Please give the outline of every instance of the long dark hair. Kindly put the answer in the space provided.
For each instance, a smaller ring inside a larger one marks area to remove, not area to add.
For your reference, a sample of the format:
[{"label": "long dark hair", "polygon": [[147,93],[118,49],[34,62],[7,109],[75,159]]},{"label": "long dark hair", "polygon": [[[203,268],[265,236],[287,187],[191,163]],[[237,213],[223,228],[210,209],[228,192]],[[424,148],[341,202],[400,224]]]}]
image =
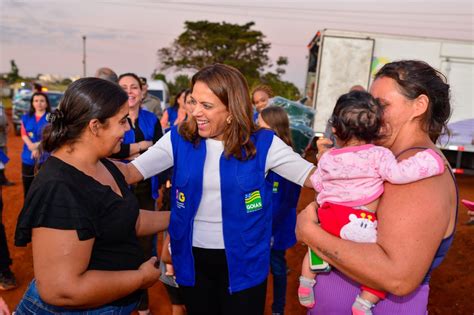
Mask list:
[{"label": "long dark hair", "polygon": [[46,113],[50,113],[51,111],[51,107],[50,102],[48,97],[45,93],[41,92],[36,92],[32,94],[30,101],[30,106],[29,113],[27,113],[31,116],[35,114],[35,109],[33,105],[34,97],[38,96],[42,96],[45,98],[47,106],[46,109]]},{"label": "long dark hair", "polygon": [[117,83],[119,83],[122,78],[126,77],[130,77],[134,78],[137,82],[140,89],[141,90],[143,90],[142,80],[134,73],[123,73],[125,74],[121,74],[118,78]]},{"label": "long dark hair", "polygon": [[380,130],[383,125],[383,109],[380,103],[372,95],[367,92],[361,91],[354,91],[341,95],[338,99],[332,114],[329,120],[330,125],[335,129],[334,133],[340,142],[345,143],[354,138],[361,140],[367,143],[372,143],[382,138]]},{"label": "long dark hair", "polygon": [[413,100],[422,95],[426,95],[429,100],[428,109],[421,119],[423,130],[428,133],[432,141],[435,142],[441,134],[448,133],[447,123],[451,114],[450,95],[450,86],[446,82],[445,76],[425,62],[416,60],[404,60],[389,63],[383,66],[377,73],[374,79],[385,77],[391,78],[397,83],[401,93],[409,100]]},{"label": "long dark hair", "polygon": [[[256,126],[252,119],[252,107],[247,82],[241,72],[235,68],[224,64],[214,64],[203,68],[192,77],[192,87],[198,82],[205,83],[226,107],[232,118],[224,131],[224,153],[226,157],[233,156],[240,160],[244,160],[252,158],[256,153],[256,149],[250,137],[256,130]],[[194,119],[190,119],[182,124],[179,129],[180,134],[187,140],[195,143],[199,142],[199,138],[196,121]]]},{"label": "long dark hair", "polygon": [[107,119],[115,115],[126,102],[128,98],[127,94],[123,90],[118,84],[102,79],[89,77],[80,79],[72,83],[66,91],[57,109],[52,113],[48,115],[48,120],[50,124],[46,126],[43,135],[42,145],[45,151],[51,152],[66,144],[72,144],[77,141],[88,124],[93,119],[97,119],[102,123],[106,123]]},{"label": "long dark hair", "polygon": [[260,112],[262,118],[270,127],[280,139],[281,139],[288,145],[292,147],[293,145],[291,135],[289,120],[288,116],[286,112],[283,108],[276,106],[268,106]]},{"label": "long dark hair", "polygon": [[187,94],[189,90],[190,89],[183,89],[179,91],[174,98],[174,101],[172,105],[170,106],[177,110],[179,107],[179,105],[178,100],[183,93],[184,93],[185,99]]}]

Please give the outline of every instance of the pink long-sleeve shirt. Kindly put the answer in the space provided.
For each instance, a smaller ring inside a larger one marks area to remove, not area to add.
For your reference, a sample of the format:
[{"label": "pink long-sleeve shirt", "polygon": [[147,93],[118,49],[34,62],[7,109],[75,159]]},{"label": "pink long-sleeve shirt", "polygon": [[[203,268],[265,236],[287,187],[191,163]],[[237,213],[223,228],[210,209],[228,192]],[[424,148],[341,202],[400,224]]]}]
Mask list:
[{"label": "pink long-sleeve shirt", "polygon": [[320,206],[326,201],[351,207],[368,204],[378,198],[384,191],[383,182],[387,181],[394,184],[403,184],[412,182],[443,173],[445,168],[443,159],[431,149],[424,150],[405,160],[398,162],[392,152],[384,147],[368,144],[364,145],[330,150],[320,158],[317,169],[311,177],[312,185],[318,193],[317,201]]}]

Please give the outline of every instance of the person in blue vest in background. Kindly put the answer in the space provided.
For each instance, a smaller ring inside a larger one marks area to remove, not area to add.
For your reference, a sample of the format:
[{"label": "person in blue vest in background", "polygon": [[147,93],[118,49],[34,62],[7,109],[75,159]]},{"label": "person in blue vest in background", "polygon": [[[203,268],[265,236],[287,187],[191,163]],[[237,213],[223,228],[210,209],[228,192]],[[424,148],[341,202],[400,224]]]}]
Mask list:
[{"label": "person in blue vest in background", "polygon": [[128,182],[135,182],[154,175],[174,165],[170,227],[171,252],[177,282],[182,290],[184,302],[188,314],[260,315],[264,313],[266,294],[266,285],[270,262],[270,243],[272,232],[272,187],[265,179],[268,172],[272,171],[300,185],[311,186],[309,178],[315,166],[303,159],[270,130],[257,127],[252,118],[252,109],[247,82],[242,74],[235,68],[221,64],[214,64],[203,68],[193,76],[191,97],[195,106],[191,117],[167,133],[145,153],[130,163],[119,165]]},{"label": "person in blue vest in background", "polygon": [[42,137],[42,132],[44,128],[48,123],[46,119],[46,115],[51,112],[51,106],[47,95],[41,92],[35,92],[32,96],[30,102],[30,107],[29,112],[21,117],[21,136],[24,144],[21,156],[22,162],[22,177],[25,199],[35,175],[35,165],[40,166],[44,161],[46,156],[41,154],[39,148]]},{"label": "person in blue vest in background", "polygon": [[185,95],[186,89],[183,89],[176,94],[173,104],[165,110],[162,117],[160,121],[161,125],[165,132],[169,132],[170,128],[176,125],[185,120],[186,120],[187,114],[185,102]]},{"label": "person in blue vest in background", "polygon": [[[146,151],[150,146],[161,138],[163,134],[161,126],[155,114],[146,110],[141,108],[142,100],[142,86],[140,78],[135,73],[125,73],[119,76],[118,83],[127,94],[128,96],[129,114],[128,118],[131,128],[125,133],[123,142],[119,152],[111,156],[113,158],[119,158],[123,160],[130,160]],[[144,180],[132,185],[131,189],[139,202],[140,209],[154,211],[156,210],[156,199],[158,198],[160,182],[158,176],[154,176],[149,179]],[[138,238],[144,250],[146,260],[157,254],[153,242],[154,235],[149,235]],[[148,295],[145,291],[138,307],[139,314],[149,314]]]},{"label": "person in blue vest in background", "polygon": [[253,115],[253,118],[254,122],[257,122],[258,118],[260,112],[269,105],[269,101],[273,96],[274,98],[274,93],[271,87],[270,86],[261,84],[261,85],[256,86],[252,91],[251,96],[252,103],[254,104],[255,108]]},{"label": "person in blue vest in background", "polygon": [[[273,197],[272,202],[273,215],[272,228],[272,237],[270,257],[270,262],[271,272],[273,276],[273,295],[272,314],[279,315],[284,314],[284,310],[286,302],[287,272],[287,265],[285,257],[286,250],[296,244],[295,225],[296,227],[296,208],[301,190],[300,186],[292,182],[273,172],[269,172],[267,176],[267,180],[272,186]],[[263,128],[267,128],[273,130],[278,137],[289,146],[292,146],[292,142],[288,116],[283,108],[275,106],[268,106],[261,111],[258,117],[258,125]]]}]

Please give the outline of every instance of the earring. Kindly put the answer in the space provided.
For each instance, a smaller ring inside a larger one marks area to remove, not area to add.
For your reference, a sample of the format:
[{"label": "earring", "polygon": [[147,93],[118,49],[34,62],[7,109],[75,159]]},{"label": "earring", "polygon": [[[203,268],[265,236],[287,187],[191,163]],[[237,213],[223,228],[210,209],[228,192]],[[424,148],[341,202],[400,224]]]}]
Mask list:
[{"label": "earring", "polygon": [[231,124],[232,120],[232,117],[230,116],[228,116],[226,120],[227,124]]}]

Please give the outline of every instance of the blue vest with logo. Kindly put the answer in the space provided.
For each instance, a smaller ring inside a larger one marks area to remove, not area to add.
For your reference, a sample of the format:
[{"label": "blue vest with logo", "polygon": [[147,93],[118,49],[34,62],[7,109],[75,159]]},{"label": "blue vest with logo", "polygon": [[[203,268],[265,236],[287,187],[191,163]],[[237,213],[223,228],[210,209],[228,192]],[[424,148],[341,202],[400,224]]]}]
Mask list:
[{"label": "blue vest with logo", "polygon": [[[22,122],[26,132],[31,141],[34,143],[41,141],[42,136],[42,132],[44,128],[48,123],[46,119],[46,112],[37,122],[35,115],[26,114],[22,116]],[[23,150],[21,155],[22,163],[29,165],[35,165],[35,160],[31,157],[32,151],[29,150],[27,144],[23,144]],[[45,158],[41,158],[40,163],[45,160]]]},{"label": "blue vest with logo", "polygon": [[272,186],[272,212],[273,216],[272,225],[272,248],[279,250],[285,250],[293,246],[296,242],[295,228],[296,226],[296,208],[301,190],[300,186],[271,171],[267,174],[267,181],[269,181]]},{"label": "blue vest with logo", "polygon": [[[155,127],[158,122],[157,117],[151,112],[139,108],[138,121],[138,126],[142,132],[144,136],[144,140],[149,141],[153,141]],[[152,195],[153,199],[157,199],[159,195],[158,191],[159,187],[159,183],[158,176],[152,176],[151,179],[151,183]],[[135,132],[131,129],[125,133],[123,143],[126,144],[130,144],[135,143]]]},{"label": "blue vest with logo", "polygon": [[[256,148],[256,156],[249,160],[240,161],[233,157],[226,158],[223,153],[220,159],[220,177],[223,235],[229,275],[229,293],[236,292],[261,284],[267,277],[269,270],[270,247],[272,214],[271,207],[272,192],[271,185],[265,179],[265,166],[267,155],[273,139],[273,132],[268,130],[258,130],[251,138]],[[174,167],[170,224],[169,229],[174,267],[178,284],[189,286],[193,286],[195,282],[195,274],[192,250],[193,226],[195,216],[201,201],[203,186],[203,174],[206,151],[205,139],[201,140],[199,144],[195,145],[180,136],[175,126],[171,131],[171,138],[174,160]]]}]

